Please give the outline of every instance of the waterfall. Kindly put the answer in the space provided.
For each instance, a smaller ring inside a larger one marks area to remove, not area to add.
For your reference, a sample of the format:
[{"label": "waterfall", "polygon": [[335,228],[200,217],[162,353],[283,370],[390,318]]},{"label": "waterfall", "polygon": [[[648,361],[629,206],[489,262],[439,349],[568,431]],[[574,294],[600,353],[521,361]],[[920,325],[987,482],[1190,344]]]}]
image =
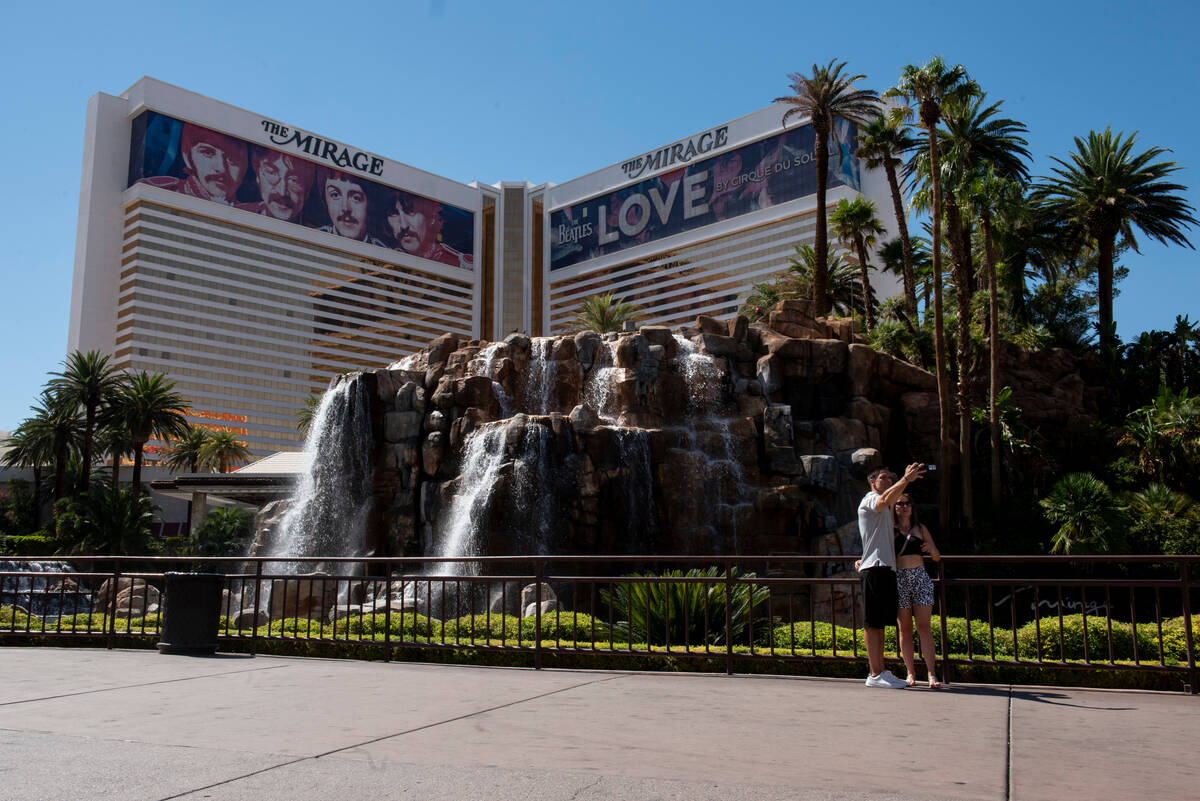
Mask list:
[{"label": "waterfall", "polygon": [[554,386],[558,363],[550,359],[554,340],[551,338],[535,337],[531,341],[527,375],[525,380],[524,407],[532,414],[545,415],[557,410],[552,402],[551,393]]},{"label": "waterfall", "polygon": [[616,425],[620,411],[611,408],[616,394],[611,390],[620,369],[615,367],[615,355],[612,342],[602,339],[596,351],[594,362],[586,377],[581,395],[584,403],[594,410],[599,418],[606,423]]},{"label": "waterfall", "polygon": [[721,416],[723,371],[712,357],[698,352],[693,342],[678,334],[673,334],[677,347],[676,367],[684,378],[688,396],[688,415],[685,426],[673,429],[685,441],[687,449],[703,456],[704,462],[697,495],[715,529],[731,532],[735,552],[738,546],[738,534],[744,519],[752,510],[751,493],[738,452],[740,443],[730,429],[731,419]]},{"label": "waterfall", "polygon": [[[266,555],[275,557],[340,556],[360,556],[365,554],[366,525],[371,506],[373,483],[373,442],[370,412],[370,392],[361,377],[356,376],[342,381],[323,396],[305,443],[306,473],[302,476],[289,509],[281,522],[279,536]],[[271,573],[298,572],[299,564],[267,563],[266,568]]]},{"label": "waterfall", "polygon": [[504,345],[504,342],[495,342],[482,349],[468,365],[468,375],[485,376],[492,380],[492,387],[493,393],[501,407],[503,417],[509,417],[514,413],[513,400],[505,390],[501,383],[494,379],[494,367],[497,356]]},{"label": "waterfall", "polygon": [[0,575],[0,607],[12,605],[21,607],[34,617],[52,620],[60,616],[89,612],[92,604],[92,594],[86,590],[66,588],[74,581],[69,574],[76,572],[70,563],[56,560],[34,561],[15,561],[0,560],[0,573],[18,573],[22,575]]},{"label": "waterfall", "polygon": [[633,428],[614,428],[622,465],[626,470],[626,511],[630,537],[626,547],[629,553],[650,553],[657,541],[657,515],[655,509],[653,474],[650,457],[649,434],[645,429]]},{"label": "waterfall", "polygon": [[[445,557],[479,556],[479,531],[483,518],[487,514],[492,493],[506,453],[507,424],[481,427],[471,432],[464,443],[457,490],[448,508],[440,518],[438,538],[440,542],[437,555]],[[450,575],[461,575],[468,571],[469,564],[460,562],[441,564],[434,569]]]}]

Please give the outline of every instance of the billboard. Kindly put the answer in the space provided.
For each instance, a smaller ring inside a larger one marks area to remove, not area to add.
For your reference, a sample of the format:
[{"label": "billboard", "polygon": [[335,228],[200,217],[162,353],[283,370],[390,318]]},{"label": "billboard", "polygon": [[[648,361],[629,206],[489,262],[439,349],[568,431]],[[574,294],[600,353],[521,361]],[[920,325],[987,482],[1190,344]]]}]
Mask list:
[{"label": "billboard", "polygon": [[[814,133],[810,124],[776,134],[698,161],[687,161],[695,151],[703,151],[709,133],[698,137],[699,147],[677,145],[654,154],[656,163],[688,162],[681,167],[550,212],[550,270],[561,269],[585,261],[816,193]],[[854,154],[856,126],[839,119],[830,137],[829,188],[844,185],[859,190],[859,166]],[[645,157],[621,166],[627,174],[636,174],[645,162]]]},{"label": "billboard", "polygon": [[133,120],[128,185],[144,183],[343,237],[461,268],[473,269],[474,212],[362,178],[358,172],[381,173],[382,159],[309,136],[299,145],[330,163],[321,164],[149,110]]}]

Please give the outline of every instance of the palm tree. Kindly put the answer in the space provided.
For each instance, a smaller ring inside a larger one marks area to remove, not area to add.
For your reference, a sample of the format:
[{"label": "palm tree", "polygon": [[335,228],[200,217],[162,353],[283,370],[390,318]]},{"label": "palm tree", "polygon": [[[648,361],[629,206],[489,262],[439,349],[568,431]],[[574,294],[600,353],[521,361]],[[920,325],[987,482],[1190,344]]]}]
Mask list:
[{"label": "palm tree", "polygon": [[989,307],[988,325],[989,347],[989,426],[991,447],[990,458],[991,479],[990,484],[992,507],[997,510],[1001,502],[1001,485],[1000,458],[1002,438],[997,399],[999,391],[999,314],[997,264],[992,221],[994,212],[1004,212],[1015,208],[1020,209],[1023,204],[1022,188],[1014,182],[997,176],[993,168],[977,178],[969,186],[967,194],[979,217],[984,243],[984,264],[988,281]]},{"label": "palm tree", "polygon": [[1090,473],[1070,473],[1059,479],[1048,496],[1039,502],[1048,521],[1059,526],[1051,541],[1051,553],[1101,553],[1110,551],[1120,533],[1120,509],[1108,486]]},{"label": "palm tree", "polygon": [[640,310],[634,305],[626,302],[610,293],[586,297],[574,320],[581,330],[589,330],[601,333],[621,331],[626,323],[636,321]]},{"label": "palm tree", "polygon": [[[850,316],[856,299],[862,297],[865,291],[873,307],[875,303],[873,292],[861,283],[859,270],[843,258],[840,252],[835,251],[829,256],[827,265],[828,293],[833,312],[841,316]],[[816,271],[816,252],[812,245],[804,244],[794,247],[795,256],[789,259],[789,267],[779,299],[794,299],[810,297]]]},{"label": "palm tree", "polygon": [[304,405],[295,414],[297,421],[297,428],[306,438],[315,419],[322,399],[321,395],[310,394],[305,398]]},{"label": "palm tree", "polygon": [[54,466],[54,481],[53,500],[57,501],[66,496],[66,482],[69,460],[73,451],[77,451],[82,432],[82,426],[77,413],[78,407],[72,402],[47,388],[41,394],[39,403],[30,408],[34,414],[21,423],[15,433],[19,443],[24,443],[24,452],[29,459],[45,459],[42,464],[53,461]]},{"label": "palm tree", "polygon": [[884,169],[890,189],[899,232],[898,242],[901,251],[904,294],[908,314],[915,318],[917,311],[914,270],[914,257],[907,224],[907,217],[897,176],[897,168],[902,166],[901,156],[918,146],[919,141],[913,137],[894,119],[880,115],[868,122],[859,133],[857,153],[869,169]]},{"label": "palm tree", "polygon": [[234,433],[228,430],[213,430],[208,435],[207,440],[201,448],[200,453],[201,463],[210,467],[216,467],[220,473],[227,473],[231,465],[243,462],[249,457],[251,452],[245,444],[237,439]]},{"label": "palm tree", "polygon": [[[985,106],[986,94],[980,93],[964,101],[947,102],[944,107],[939,147],[942,159],[941,177],[946,187],[946,205],[957,308],[957,411],[959,422],[959,451],[964,523],[969,527],[973,521],[973,494],[971,460],[971,406],[969,394],[972,381],[971,324],[971,301],[974,278],[973,262],[970,252],[970,226],[964,217],[969,207],[972,184],[988,174],[1002,180],[1025,182],[1028,178],[1027,160],[1030,156],[1024,134],[1028,129],[1020,122],[999,116],[1001,101]],[[980,212],[990,214],[990,208],[984,207]]]},{"label": "palm tree", "polygon": [[166,465],[175,471],[186,470],[190,473],[196,473],[200,470],[202,449],[209,440],[210,436],[209,430],[198,426],[189,425],[183,433],[170,441],[168,456],[165,461]]},{"label": "palm tree", "polygon": [[0,463],[9,468],[24,468],[33,470],[35,509],[35,528],[40,529],[42,504],[44,500],[42,492],[42,469],[55,460],[54,438],[46,436],[46,429],[32,422],[32,417],[19,425],[6,442],[7,449]]},{"label": "palm tree", "polygon": [[875,215],[875,203],[860,196],[851,201],[844,199],[840,201],[830,219],[833,224],[835,233],[842,242],[853,246],[858,257],[861,279],[865,325],[868,332],[874,329],[875,321],[870,297],[872,293],[868,271],[868,248],[874,248],[878,236],[886,231]]},{"label": "palm tree", "polygon": [[186,432],[188,424],[183,413],[188,404],[182,395],[174,391],[174,382],[169,381],[164,374],[142,371],[128,374],[122,390],[113,403],[117,417],[128,431],[132,440],[134,457],[132,481],[132,491],[135,502],[139,492],[144,445],[152,438],[164,440],[181,436]]},{"label": "palm tree", "polygon": [[120,483],[119,473],[122,459],[132,455],[133,442],[128,429],[121,419],[120,395],[118,394],[110,405],[102,409],[98,420],[99,428],[96,437],[97,446],[100,452],[112,455],[112,469],[111,473],[112,491],[115,495],[119,491]]},{"label": "palm tree", "polygon": [[89,487],[93,453],[93,442],[96,426],[98,409],[118,391],[121,382],[120,373],[109,365],[109,357],[94,350],[85,353],[74,351],[67,358],[62,373],[55,373],[50,386],[67,401],[76,403],[84,408],[85,414],[82,448],[82,468],[77,492],[83,492]]},{"label": "palm tree", "polygon": [[864,124],[879,113],[879,98],[875,91],[855,88],[854,84],[867,76],[842,74],[846,64],[835,59],[823,66],[813,65],[811,75],[796,73],[789,75],[793,95],[776,98],[774,102],[784,103],[790,106],[783,116],[782,123],[785,127],[794,116],[808,117],[813,128],[817,181],[817,197],[815,241],[816,259],[813,280],[813,295],[814,313],[818,316],[827,315],[831,305],[828,297],[826,196],[828,177],[828,140],[836,117],[859,124]]},{"label": "palm tree", "polygon": [[941,57],[934,57],[923,66],[906,65],[896,86],[886,92],[884,96],[900,98],[906,105],[896,117],[911,116],[915,108],[920,124],[925,130],[925,138],[928,149],[930,185],[932,204],[932,267],[934,280],[935,356],[938,387],[942,470],[939,485],[939,513],[944,524],[949,521],[950,499],[949,468],[952,452],[950,393],[946,359],[946,347],[943,314],[941,248],[942,201],[937,129],[944,103],[961,102],[979,93],[979,88],[962,65],[947,66]]},{"label": "palm tree", "polygon": [[1053,169],[1055,176],[1043,178],[1038,197],[1057,216],[1072,223],[1098,247],[1099,330],[1103,342],[1115,343],[1116,337],[1113,322],[1113,293],[1114,255],[1117,236],[1121,235],[1136,248],[1133,229],[1137,228],[1159,242],[1192,246],[1183,230],[1197,223],[1193,207],[1180,195],[1187,187],[1165,180],[1181,168],[1174,161],[1154,161],[1170,150],[1155,146],[1135,155],[1136,132],[1127,138],[1107,127],[1102,134],[1092,130],[1086,139],[1075,138],[1076,152],[1069,155],[1069,161],[1053,158],[1060,167]]}]

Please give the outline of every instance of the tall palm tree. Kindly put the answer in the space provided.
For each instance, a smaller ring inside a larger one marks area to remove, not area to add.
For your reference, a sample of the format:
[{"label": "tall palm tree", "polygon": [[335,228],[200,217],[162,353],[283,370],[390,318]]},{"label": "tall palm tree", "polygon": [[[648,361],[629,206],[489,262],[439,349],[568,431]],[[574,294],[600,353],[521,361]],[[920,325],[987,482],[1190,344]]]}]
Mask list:
[{"label": "tall palm tree", "polygon": [[867,123],[859,132],[857,153],[869,169],[884,169],[890,189],[899,232],[898,243],[901,251],[903,284],[906,309],[909,315],[915,318],[917,311],[914,270],[914,257],[907,224],[907,212],[904,205],[896,169],[903,167],[902,156],[917,147],[919,143],[898,121],[881,114]]},{"label": "tall palm tree", "polygon": [[38,402],[31,408],[33,415],[21,423],[16,432],[19,441],[24,442],[30,458],[48,458],[54,465],[54,481],[53,500],[57,501],[66,496],[66,482],[69,462],[72,452],[77,452],[83,429],[76,404],[50,389],[44,389]]},{"label": "tall palm tree", "polygon": [[141,472],[145,445],[152,437],[164,440],[183,435],[188,425],[183,413],[188,404],[182,395],[174,391],[174,382],[169,381],[164,374],[142,371],[128,374],[121,392],[114,400],[118,418],[129,432],[133,445],[134,460],[132,480],[132,490],[135,501],[140,489]]},{"label": "tall palm tree", "polygon": [[111,404],[102,409],[98,420],[99,426],[96,436],[97,448],[103,453],[109,454],[112,459],[111,481],[113,495],[120,491],[120,468],[122,459],[132,456],[133,443],[128,429],[121,418],[121,396],[119,392]]},{"label": "tall palm tree", "polygon": [[990,492],[993,509],[998,509],[1001,502],[1001,482],[1000,459],[1002,434],[997,399],[999,392],[999,311],[996,249],[992,223],[994,214],[1003,214],[1013,209],[1020,210],[1024,200],[1021,186],[1014,181],[999,177],[992,168],[974,179],[968,188],[967,195],[979,217],[984,246],[984,264],[988,282],[989,306],[988,325],[989,347],[989,393],[988,397],[990,442]]},{"label": "tall palm tree", "polygon": [[943,316],[941,249],[942,197],[939,178],[941,167],[938,148],[937,127],[940,121],[943,103],[962,102],[979,93],[979,88],[962,65],[948,66],[939,55],[922,66],[906,65],[896,86],[886,92],[885,96],[900,99],[906,105],[895,115],[899,119],[916,113],[920,124],[924,129],[930,167],[930,187],[932,199],[932,266],[934,281],[935,354],[938,387],[942,470],[939,485],[939,511],[943,524],[948,523],[950,507],[950,481],[948,477],[952,451],[950,393],[946,359],[946,346]]},{"label": "tall palm tree", "polygon": [[876,216],[875,203],[861,196],[851,200],[841,199],[830,219],[833,224],[835,233],[842,242],[853,246],[858,257],[861,279],[865,325],[868,332],[875,328],[875,320],[870,298],[872,294],[868,271],[868,248],[874,248],[878,236],[886,231]]},{"label": "tall palm tree", "polygon": [[638,307],[619,298],[614,297],[613,292],[587,297],[576,315],[576,324],[583,330],[589,330],[601,333],[621,331],[626,322],[633,322],[640,316]]},{"label": "tall palm tree", "polygon": [[74,351],[65,359],[63,371],[54,375],[50,386],[68,402],[73,402],[84,408],[85,416],[82,444],[82,468],[77,491],[82,492],[89,488],[93,453],[93,441],[96,428],[98,411],[119,389],[121,381],[120,373],[109,364],[109,357],[95,350],[85,353]]},{"label": "tall palm tree", "polygon": [[940,178],[945,188],[947,224],[952,256],[952,272],[958,311],[957,321],[956,354],[958,381],[956,397],[959,426],[959,456],[964,521],[969,528],[973,522],[973,489],[970,387],[972,383],[971,314],[974,268],[970,248],[970,191],[973,183],[986,174],[1004,180],[1024,182],[1028,180],[1027,162],[1030,157],[1023,134],[1028,130],[1022,123],[1000,116],[1001,101],[985,106],[986,95],[981,92],[965,100],[955,100],[944,104],[939,146],[942,162]]},{"label": "tall palm tree", "polygon": [[1170,150],[1155,146],[1135,154],[1136,132],[1128,137],[1107,128],[1101,133],[1092,130],[1086,139],[1074,138],[1076,150],[1067,161],[1052,157],[1059,167],[1053,169],[1054,176],[1043,178],[1038,194],[1039,200],[1057,216],[1072,223],[1094,243],[1099,252],[1098,274],[1099,328],[1102,341],[1114,344],[1116,337],[1113,322],[1113,282],[1116,239],[1120,235],[1136,248],[1135,227],[1159,242],[1192,246],[1184,233],[1185,229],[1197,224],[1193,208],[1179,193],[1187,188],[1166,179],[1181,168],[1174,161],[1155,161]]},{"label": "tall palm tree", "polygon": [[789,107],[781,121],[785,127],[793,117],[808,117],[813,128],[817,183],[817,199],[815,241],[816,262],[813,278],[813,295],[814,311],[817,316],[827,315],[830,308],[827,277],[828,257],[826,207],[829,156],[828,141],[835,119],[839,118],[862,125],[879,114],[879,97],[874,90],[856,89],[854,84],[867,76],[843,74],[847,63],[836,59],[823,66],[813,64],[811,76],[795,73],[789,75],[793,95],[776,98],[773,102],[786,103]]},{"label": "tall palm tree", "polygon": [[29,418],[15,429],[5,443],[7,449],[0,463],[9,468],[24,468],[33,470],[35,509],[35,526],[40,529],[42,505],[44,500],[42,492],[42,472],[44,467],[54,462],[55,450],[53,438],[46,436],[47,429],[40,427]]},{"label": "tall palm tree", "polygon": [[209,432],[207,440],[200,449],[200,458],[202,463],[210,467],[216,467],[220,473],[228,473],[230,465],[244,462],[250,455],[250,451],[244,443],[236,439],[235,434],[228,430],[214,430]]},{"label": "tall palm tree", "polygon": [[165,461],[166,465],[174,470],[186,470],[190,473],[196,473],[200,470],[203,448],[210,438],[210,430],[201,427],[189,425],[183,433],[171,440],[167,457]]}]

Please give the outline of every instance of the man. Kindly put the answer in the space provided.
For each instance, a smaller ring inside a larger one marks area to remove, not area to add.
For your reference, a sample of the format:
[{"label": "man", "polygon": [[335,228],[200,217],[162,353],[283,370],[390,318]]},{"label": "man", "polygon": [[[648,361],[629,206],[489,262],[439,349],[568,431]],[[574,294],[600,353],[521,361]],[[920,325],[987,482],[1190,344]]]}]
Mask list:
[{"label": "man", "polygon": [[246,144],[237,139],[190,123],[183,123],[180,146],[185,168],[185,178],[162,176],[143,179],[139,182],[168,189],[188,195],[229,205],[233,204],[235,194],[244,177],[247,165]]},{"label": "man", "polygon": [[260,198],[258,202],[237,204],[237,208],[291,222],[298,222],[306,198],[313,181],[315,169],[312,164],[304,160],[272,150],[251,145],[251,163],[254,170]]},{"label": "man", "polygon": [[892,507],[910,484],[924,475],[924,464],[914,463],[907,467],[903,476],[897,481],[894,474],[885,468],[873,472],[867,477],[870,490],[861,501],[857,512],[863,553],[859,568],[864,606],[864,636],[870,672],[865,684],[869,687],[904,689],[907,683],[884,668],[884,629],[897,621],[898,602]]},{"label": "man", "polygon": [[366,188],[367,182],[356,176],[336,170],[321,170],[319,184],[330,224],[320,227],[321,231],[383,247],[384,243],[369,235],[367,226],[369,202]]},{"label": "man", "polygon": [[397,193],[393,212],[388,215],[387,222],[398,249],[419,257],[471,270],[473,264],[473,257],[453,249],[440,241],[443,219],[441,215],[442,204],[420,196]]}]

